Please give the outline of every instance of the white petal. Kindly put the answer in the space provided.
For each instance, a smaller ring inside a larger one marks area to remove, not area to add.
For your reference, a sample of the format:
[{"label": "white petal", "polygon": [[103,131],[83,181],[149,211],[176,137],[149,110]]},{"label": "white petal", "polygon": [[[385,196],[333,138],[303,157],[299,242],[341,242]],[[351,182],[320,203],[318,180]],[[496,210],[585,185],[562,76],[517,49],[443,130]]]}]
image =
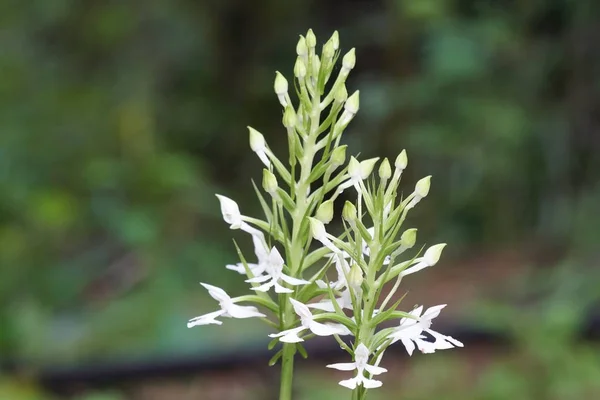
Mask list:
[{"label": "white petal", "polygon": [[320,289],[324,289],[328,287],[327,283],[322,280],[318,280],[315,282]]},{"label": "white petal", "polygon": [[412,356],[413,351],[414,351],[416,346],[415,345],[412,341],[412,340],[405,339],[401,339],[402,343],[406,349],[409,356]]},{"label": "white petal", "polygon": [[342,371],[350,371],[356,369],[356,364],[352,362],[353,363],[340,363],[330,364],[325,367],[330,368],[336,369]]},{"label": "white petal", "polygon": [[377,388],[382,386],[382,382],[378,380],[370,379],[363,378],[361,384],[362,382],[363,387],[367,389]]},{"label": "white petal", "polygon": [[380,367],[367,364],[366,366],[365,364],[365,370],[373,375],[378,375],[387,372],[387,369]]},{"label": "white petal", "polygon": [[[244,265],[242,263],[238,263],[236,264],[230,264],[226,265],[226,269],[232,270],[237,272],[241,274],[245,274],[246,273]],[[251,264],[248,264],[249,268]]]},{"label": "white petal", "polygon": [[245,282],[250,283],[262,283],[268,281],[272,277],[268,275],[262,275],[260,276],[256,276],[252,278],[245,280]]},{"label": "white petal", "polygon": [[253,290],[264,292],[266,292],[276,283],[272,280],[270,281],[265,283],[265,284],[255,287],[251,288]]},{"label": "white petal", "polygon": [[348,388],[353,390],[356,388],[357,384],[357,378],[351,378],[353,379],[344,380],[339,382],[340,385]]},{"label": "white petal", "polygon": [[264,165],[268,168],[270,167],[270,161],[267,156],[264,150],[260,150],[256,151],[256,153],[259,158]]},{"label": "white petal", "polygon": [[220,302],[230,300],[230,298],[224,290],[218,287],[209,284],[201,283],[203,282],[199,283],[205,288],[208,290],[210,296],[214,299]]},{"label": "white petal", "polygon": [[271,334],[268,336],[274,338],[279,337],[281,342],[290,343],[295,343],[305,341],[297,335],[306,329],[303,325],[299,327],[293,328],[288,330],[282,331],[276,334]]},{"label": "white petal", "polygon": [[430,266],[424,261],[422,261],[411,267],[406,269],[399,274],[402,276],[406,276],[419,271]]},{"label": "white petal", "polygon": [[242,223],[241,214],[238,206],[236,202],[231,199],[218,194],[215,196],[219,199],[223,219],[230,224],[230,229],[239,229]]},{"label": "white petal", "polygon": [[297,279],[282,273],[280,277],[281,279],[291,285],[303,285],[308,284],[311,282],[301,279]]},{"label": "white petal", "polygon": [[342,329],[343,325],[339,324],[325,324],[313,321],[311,321],[308,327],[315,335],[320,336],[329,336],[335,334],[347,334],[347,329]]},{"label": "white petal", "polygon": [[330,300],[324,300],[317,303],[306,304],[308,305],[306,306],[313,309],[317,309],[328,312],[335,312],[335,309],[332,301]]},{"label": "white petal", "polygon": [[268,257],[268,261],[271,266],[272,267],[276,270],[281,270],[283,269],[284,261],[280,253],[279,252],[276,247],[273,247],[270,252]]},{"label": "white petal", "polygon": [[293,290],[292,290],[281,285],[276,281],[274,281],[275,292],[278,293],[293,293]]},{"label": "white petal", "polygon": [[441,305],[433,306],[429,308],[423,313],[422,318],[431,320],[437,317],[440,313],[442,309],[446,307],[446,303]]},{"label": "white petal", "polygon": [[252,236],[260,234],[263,234],[259,230],[249,225],[248,223],[241,221],[239,225],[239,229],[252,235]]},{"label": "white petal", "polygon": [[257,308],[253,306],[242,306],[234,304],[231,304],[225,308],[228,315],[234,318],[239,318],[239,319],[255,317],[264,317],[267,316],[262,313],[258,312]]},{"label": "white petal", "polygon": [[215,318],[225,313],[222,309],[217,311],[213,312],[188,320],[187,327],[189,328],[200,325],[204,325],[213,324],[221,325],[222,321],[215,320]]},{"label": "white petal", "polygon": [[290,298],[290,300],[297,315],[304,319],[308,319],[312,320],[312,314],[306,305],[305,305],[298,301],[294,299]]}]

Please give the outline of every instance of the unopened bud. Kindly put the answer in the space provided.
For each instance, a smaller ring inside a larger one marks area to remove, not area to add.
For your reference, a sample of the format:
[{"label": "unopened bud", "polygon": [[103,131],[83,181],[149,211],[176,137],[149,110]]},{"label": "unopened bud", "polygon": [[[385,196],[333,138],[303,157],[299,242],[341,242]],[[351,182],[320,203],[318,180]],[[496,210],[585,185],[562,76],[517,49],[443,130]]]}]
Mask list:
[{"label": "unopened bud", "polygon": [[262,182],[263,188],[266,192],[272,195],[272,194],[276,193],[278,187],[278,183],[276,177],[272,172],[267,169],[263,169],[263,178]]},{"label": "unopened bud", "polygon": [[390,178],[392,173],[390,164],[387,158],[384,158],[384,159],[380,165],[379,170],[379,176],[382,181],[386,181]]},{"label": "unopened bud", "polygon": [[295,64],[294,69],[294,74],[296,78],[302,79],[305,77],[307,72],[306,67],[302,58],[298,57]]},{"label": "unopened bud", "polygon": [[402,171],[406,168],[408,163],[407,154],[405,150],[402,150],[402,151],[397,157],[395,161],[395,168],[397,169],[401,172]]},{"label": "unopened bud", "polygon": [[344,145],[337,147],[332,151],[331,156],[331,161],[332,165],[336,168],[344,164],[345,162],[347,145]]},{"label": "unopened bud", "polygon": [[348,97],[348,93],[346,88],[344,84],[342,84],[336,91],[334,95],[334,101],[337,103],[342,103],[346,101]]},{"label": "unopened bud", "polygon": [[276,71],[276,77],[274,83],[274,90],[277,95],[285,95],[288,91],[288,83],[285,77],[278,71]]},{"label": "unopened bud", "polygon": [[291,106],[287,106],[285,110],[283,118],[283,125],[287,128],[293,128],[296,124],[296,114],[294,110]]},{"label": "unopened bud", "polygon": [[315,55],[313,59],[312,66],[313,70],[313,74],[315,77],[319,75],[319,72],[321,64],[320,59],[318,55]]},{"label": "unopened bud", "polygon": [[358,112],[359,108],[359,91],[357,90],[348,98],[344,106],[345,110],[354,115]]},{"label": "unopened bud", "polygon": [[429,266],[434,266],[439,260],[441,256],[441,254],[446,245],[446,243],[441,243],[443,244],[437,244],[427,249],[423,257],[423,261]]},{"label": "unopened bud", "polygon": [[327,200],[320,205],[317,210],[316,213],[315,217],[319,220],[325,224],[328,224],[333,218],[334,210],[333,201],[331,200]]},{"label": "unopened bud", "polygon": [[354,68],[356,61],[355,48],[352,48],[349,52],[345,54],[342,60],[342,69],[347,73]]},{"label": "unopened bud", "polygon": [[365,160],[360,162],[360,175],[362,180],[367,179],[368,177],[371,173],[374,168],[375,165],[379,158],[380,157],[375,157],[377,158],[373,158]]},{"label": "unopened bud", "polygon": [[309,218],[311,234],[313,238],[319,241],[326,240],[326,232],[324,224],[320,220],[313,218]]},{"label": "unopened bud", "polygon": [[330,39],[331,43],[332,41],[333,48],[336,52],[339,48],[339,35],[337,30],[335,31],[334,31]]},{"label": "unopened bud", "polygon": [[350,160],[348,166],[348,173],[351,177],[355,178],[360,179],[361,175],[361,170],[360,163],[357,159],[352,156],[351,155]]},{"label": "unopened bud", "polygon": [[313,48],[316,47],[316,37],[312,29],[309,29],[306,36],[306,44],[309,48]]},{"label": "unopened bud", "polygon": [[264,136],[259,132],[253,128],[248,126],[249,132],[249,140],[252,151],[256,152],[260,151],[264,151],[264,150],[266,146]]},{"label": "unopened bud", "polygon": [[335,54],[335,50],[332,42],[331,39],[323,46],[323,52],[322,52],[324,60],[325,59],[332,59]]},{"label": "unopened bud", "polygon": [[299,56],[304,57],[308,55],[308,50],[307,46],[306,39],[301,35],[296,47],[296,51],[298,55]]},{"label": "unopened bud", "polygon": [[353,203],[346,201],[343,208],[342,213],[342,218],[348,222],[352,222],[356,220],[357,218],[357,210]]},{"label": "unopened bud", "polygon": [[363,281],[363,273],[361,269],[357,263],[353,262],[350,271],[348,275],[348,283],[351,288],[356,291],[359,291]]},{"label": "unopened bud", "polygon": [[417,230],[416,228],[412,228],[407,230],[401,235],[400,243],[405,249],[409,249],[411,248],[415,245],[416,241],[417,234]]},{"label": "unopened bud", "polygon": [[427,176],[427,177],[421,179],[416,183],[415,190],[416,194],[421,198],[423,198],[427,196],[429,192],[431,176]]}]

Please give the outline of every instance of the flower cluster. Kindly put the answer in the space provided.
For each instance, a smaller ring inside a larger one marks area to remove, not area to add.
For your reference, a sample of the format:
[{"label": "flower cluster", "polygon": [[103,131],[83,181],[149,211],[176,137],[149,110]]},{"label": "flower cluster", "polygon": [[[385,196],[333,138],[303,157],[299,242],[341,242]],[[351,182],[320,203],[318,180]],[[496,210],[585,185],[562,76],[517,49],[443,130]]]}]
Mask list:
[{"label": "flower cluster", "polygon": [[[283,375],[296,353],[306,354],[301,343],[313,336],[332,336],[353,358],[353,362],[332,364],[327,367],[345,371],[356,371],[355,377],[341,381],[340,385],[356,391],[361,399],[366,389],[379,387],[382,383],[372,377],[387,372],[379,365],[387,348],[400,341],[410,356],[417,348],[423,353],[463,346],[462,342],[431,329],[432,322],[445,306],[417,307],[411,311],[399,311],[400,301],[390,304],[403,278],[437,264],[446,244],[436,244],[403,260],[398,258],[415,246],[417,229],[402,229],[408,212],[429,194],[430,176],[417,181],[413,192],[404,198],[398,195],[401,177],[408,164],[406,151],[400,152],[392,166],[388,159],[373,158],[360,161],[352,156],[346,165],[346,146],[341,144],[342,134],[359,110],[359,91],[348,96],[345,82],[356,61],[354,48],[343,55],[341,68],[335,79],[331,79],[340,54],[338,33],[334,33],[324,46],[319,56],[316,51],[316,38],[311,30],[298,41],[294,71],[297,105],[293,105],[286,78],[277,71],[273,88],[283,109],[283,123],[288,137],[289,157],[285,164],[270,149],[261,132],[249,127],[250,146],[264,166],[261,191],[255,188],[265,217],[261,219],[243,215],[236,201],[217,194],[223,218],[231,229],[244,231],[252,237],[256,262],[248,262],[239,250],[240,262],[225,267],[245,276],[253,294],[232,298],[222,289],[202,283],[219,305],[219,310],[190,320],[187,327],[222,323],[217,317],[244,318],[258,317],[276,328],[270,348],[280,341],[283,345],[271,362],[282,359]],[[342,195],[354,201],[346,200],[337,227],[341,228],[339,234],[333,234],[334,202]],[[392,285],[385,298],[380,298],[385,285]],[[336,273],[335,279],[329,281],[330,269]],[[282,379],[282,385],[288,385],[289,379]]]}]

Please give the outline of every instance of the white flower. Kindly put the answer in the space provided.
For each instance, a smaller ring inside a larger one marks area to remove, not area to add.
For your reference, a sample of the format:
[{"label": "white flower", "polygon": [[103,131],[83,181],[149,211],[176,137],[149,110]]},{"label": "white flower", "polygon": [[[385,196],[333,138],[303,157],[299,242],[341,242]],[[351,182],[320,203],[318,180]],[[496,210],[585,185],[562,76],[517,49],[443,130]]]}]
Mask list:
[{"label": "white flower", "polygon": [[[350,291],[351,290],[347,289],[342,291],[340,297],[335,299],[340,309],[351,309],[353,308]],[[328,298],[316,303],[306,304],[310,308],[317,309],[328,312],[335,312],[335,308],[332,300]]]},{"label": "white flower", "polygon": [[294,310],[301,320],[301,326],[279,332],[275,334],[271,334],[268,336],[274,338],[279,337],[281,342],[292,343],[301,342],[305,340],[298,336],[299,333],[308,329],[314,334],[318,336],[329,336],[334,334],[343,335],[348,335],[352,333],[344,325],[340,324],[327,323],[327,324],[314,321],[314,318],[311,312],[307,306],[295,300],[290,298],[290,302],[292,303]]},{"label": "white flower", "polygon": [[256,154],[266,167],[269,168],[271,164],[269,159],[267,156],[267,149],[265,140],[263,135],[259,132],[253,128],[248,126],[249,132],[249,139],[251,150],[256,153]]},{"label": "white flower", "polygon": [[238,204],[233,200],[223,195],[215,194],[219,201],[223,218],[226,223],[230,224],[230,229],[240,229],[252,235],[262,234],[259,230],[250,226],[250,225],[243,221],[244,217],[241,215]]},{"label": "white flower", "polygon": [[[262,274],[265,270],[265,268],[269,254],[269,250],[268,249],[262,232],[258,232],[257,234],[253,234],[252,238],[254,245],[254,251],[257,258],[257,263],[247,263],[248,267],[252,273],[253,276],[257,276]],[[236,264],[232,264],[226,265],[226,268],[237,272],[241,274],[246,274],[246,270],[243,263],[238,263]]]},{"label": "white flower", "polygon": [[283,287],[280,283],[281,280],[291,285],[301,285],[311,283],[308,281],[291,277],[283,273],[283,269],[284,261],[277,249],[273,247],[264,262],[264,270],[265,274],[248,279],[246,282],[251,283],[264,283],[261,285],[251,289],[266,292],[272,287],[274,287],[276,293],[293,293],[293,290]]},{"label": "white flower", "polygon": [[341,252],[332,242],[329,238],[331,236],[326,231],[324,224],[319,220],[315,218],[309,218],[311,234],[312,234],[313,238],[320,242],[331,251],[336,254]]},{"label": "white flower", "polygon": [[328,287],[328,286],[335,290],[339,291],[347,287],[347,283],[346,276],[348,276],[350,272],[350,266],[343,256],[343,253],[335,253],[330,255],[330,259],[334,259],[335,267],[338,277],[336,281],[329,282],[329,285],[323,280],[318,280],[315,282],[319,288],[323,289]]},{"label": "white flower", "polygon": [[[422,353],[432,353],[436,350],[441,350],[455,347],[463,347],[463,343],[449,336],[444,335],[430,329],[433,319],[437,317],[446,304],[434,306],[429,308],[421,315],[423,308],[421,305],[408,313],[416,318],[416,319],[406,317],[401,319],[400,324],[387,338],[392,339],[392,344],[398,341],[402,342],[409,355],[412,355],[416,345]],[[426,337],[421,333],[428,332],[436,340],[433,342],[425,341]]]},{"label": "white flower", "polygon": [[360,343],[355,351],[354,358],[355,362],[349,363],[339,363],[327,365],[327,367],[343,371],[348,371],[357,370],[357,373],[355,377],[347,380],[340,381],[339,384],[352,390],[361,385],[365,388],[376,388],[382,386],[382,382],[374,379],[370,379],[364,376],[365,371],[373,375],[378,375],[388,371],[384,368],[368,364],[370,352],[368,348],[364,344]]},{"label": "white flower", "polygon": [[405,276],[419,271],[427,267],[433,266],[438,262],[440,257],[443,250],[446,245],[444,242],[440,244],[434,245],[427,249],[423,257],[418,258],[415,260],[417,263],[409,268],[403,270],[400,274],[401,276]]},{"label": "white flower", "polygon": [[238,318],[265,317],[265,315],[261,313],[253,306],[242,306],[235,304],[235,299],[232,299],[223,289],[204,283],[200,284],[207,289],[209,293],[209,295],[219,302],[221,309],[189,320],[187,327],[190,328],[194,326],[201,325],[214,324],[221,325],[223,321],[216,320],[216,317],[221,316],[225,317]]}]

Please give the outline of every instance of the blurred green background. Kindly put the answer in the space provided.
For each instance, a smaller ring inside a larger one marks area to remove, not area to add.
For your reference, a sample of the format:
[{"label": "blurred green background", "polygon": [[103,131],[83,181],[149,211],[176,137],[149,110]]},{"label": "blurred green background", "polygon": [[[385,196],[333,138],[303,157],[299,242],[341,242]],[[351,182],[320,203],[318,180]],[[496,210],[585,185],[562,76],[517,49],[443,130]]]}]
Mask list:
[{"label": "blurred green background", "polygon": [[[244,283],[223,265],[236,260],[230,232],[221,220],[215,191],[237,199],[247,215],[259,214],[249,179],[260,179],[260,164],[248,149],[246,124],[260,129],[275,152],[283,152],[287,143],[272,82],[276,69],[291,77],[297,37],[311,26],[322,44],[336,28],[340,32],[342,51],[357,47],[357,65],[347,87],[361,90],[361,111],[344,137],[353,155],[394,157],[404,147],[411,158],[405,181],[407,191],[418,177],[433,174],[432,192],[409,221],[420,229],[420,240],[449,242],[446,260],[419,282],[410,301],[430,303],[427,288],[439,288],[461,322],[501,330],[514,340],[512,356],[489,347],[455,352],[399,361],[404,379],[379,393],[380,398],[431,399],[575,399],[599,397],[600,363],[597,346],[580,340],[577,333],[599,295],[600,281],[600,4],[593,0],[374,0],[322,1],[62,0],[6,1],[0,5],[0,363],[18,366],[0,374],[0,399],[28,400],[54,398],[36,384],[36,371],[53,366],[91,365],[100,361],[187,356],[252,341],[239,334],[242,325],[261,346],[265,329],[253,323],[229,321],[221,327],[186,329],[186,320],[215,307],[197,282],[210,282],[234,292],[243,290]],[[192,387],[206,385],[201,383],[163,383],[149,388],[77,393],[77,400],[204,398]],[[322,382],[320,365],[298,378],[299,398],[341,398],[334,377]],[[217,395],[213,398],[252,398],[251,390]],[[235,233],[243,247],[252,248]]]}]

